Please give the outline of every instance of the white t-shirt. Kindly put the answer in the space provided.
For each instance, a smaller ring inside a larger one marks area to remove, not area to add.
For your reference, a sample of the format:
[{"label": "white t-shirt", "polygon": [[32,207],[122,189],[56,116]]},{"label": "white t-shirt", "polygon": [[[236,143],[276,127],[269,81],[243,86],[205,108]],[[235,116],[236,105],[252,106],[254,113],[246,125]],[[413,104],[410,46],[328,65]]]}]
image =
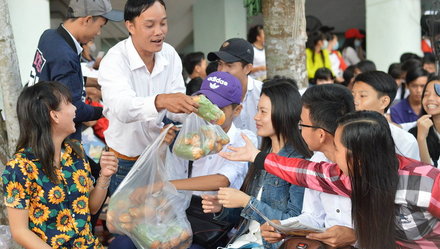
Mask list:
[{"label": "white t-shirt", "polygon": [[397,154],[420,161],[420,157],[418,144],[416,139],[413,135],[406,131],[390,123],[389,122],[390,131],[391,129],[391,134],[395,143],[396,151]]},{"label": "white t-shirt", "polygon": [[[253,66],[255,67],[266,66],[266,60],[265,53],[265,49],[259,49],[254,46],[253,45],[254,55]],[[258,71],[250,74],[250,75],[253,79],[260,80],[260,81],[266,79],[267,75],[267,71],[265,70],[263,71]]]},{"label": "white t-shirt", "polygon": [[[316,228],[327,229],[333,226],[337,225],[349,227],[353,227],[351,216],[351,202],[350,198],[326,193],[306,188],[304,194],[302,214],[296,217],[294,217],[281,221],[281,224],[289,223],[295,220],[298,220],[302,223]],[[315,152],[310,161],[317,162],[325,161],[326,162],[330,162],[322,152]]]},{"label": "white t-shirt", "polygon": [[[226,176],[230,183],[229,187],[233,188],[240,189],[248,170],[248,162],[242,162],[230,161],[222,157],[217,154],[213,154],[199,159],[193,162],[193,166],[191,176],[194,177],[218,174]],[[248,130],[237,129],[233,123],[227,134],[230,139],[230,143],[223,147],[222,151],[230,151],[226,148],[229,146],[238,147],[244,146],[245,142],[241,136],[243,132],[252,142],[256,147],[257,139],[255,134]],[[182,179],[187,177],[188,161],[179,158],[173,154],[169,153],[167,155],[167,161],[173,162],[174,169],[173,174],[178,177],[171,177],[168,179]],[[216,195],[217,191],[193,191],[193,195],[212,194]],[[175,157],[173,158],[168,158],[168,156]]]},{"label": "white t-shirt", "polygon": [[127,156],[132,157],[140,155],[146,147],[150,145],[158,136],[161,128],[161,122],[157,123],[155,119],[159,116],[154,103],[156,95],[166,93],[185,93],[185,87],[182,75],[182,65],[180,57],[171,45],[164,43],[161,51],[155,54],[155,64],[152,72],[150,73],[144,63],[134,46],[131,37],[128,37],[111,48],[101,62],[99,72],[98,82],[101,86],[104,108],[103,114],[109,119],[109,127],[104,133],[108,146],[120,153]]}]

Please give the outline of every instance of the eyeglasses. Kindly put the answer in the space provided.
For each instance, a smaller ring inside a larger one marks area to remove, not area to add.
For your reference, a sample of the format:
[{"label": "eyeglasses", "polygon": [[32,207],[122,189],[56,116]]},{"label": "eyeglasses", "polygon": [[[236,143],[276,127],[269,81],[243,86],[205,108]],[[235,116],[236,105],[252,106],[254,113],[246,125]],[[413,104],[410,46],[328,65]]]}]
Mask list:
[{"label": "eyeglasses", "polygon": [[298,127],[301,131],[302,126],[303,127],[318,129],[321,129],[330,134],[333,135],[333,133],[324,128],[318,126],[308,125],[300,123],[298,123]]}]

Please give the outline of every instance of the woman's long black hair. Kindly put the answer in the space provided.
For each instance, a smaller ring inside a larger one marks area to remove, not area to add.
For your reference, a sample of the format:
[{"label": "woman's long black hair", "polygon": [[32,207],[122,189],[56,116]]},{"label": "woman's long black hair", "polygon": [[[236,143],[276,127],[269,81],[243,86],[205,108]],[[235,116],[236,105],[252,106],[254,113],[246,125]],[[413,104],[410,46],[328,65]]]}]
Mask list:
[{"label": "woman's long black hair", "polygon": [[[266,95],[271,101],[271,120],[276,135],[279,140],[284,140],[286,146],[291,146],[298,152],[305,157],[311,157],[312,154],[305,143],[298,128],[298,124],[300,119],[301,109],[301,97],[297,89],[292,84],[290,79],[278,78],[270,80],[264,82],[261,95]],[[242,191],[247,192],[255,175],[255,167],[250,167],[247,175],[244,181]],[[271,138],[263,136],[260,150],[267,152],[271,150],[272,146]]]},{"label": "woman's long black hair", "polygon": [[[54,164],[54,146],[52,138],[50,110],[59,110],[59,107],[62,102],[71,102],[71,96],[69,91],[66,86],[58,82],[45,82],[43,81],[29,87],[24,88],[18,99],[17,106],[17,111],[20,133],[16,148],[16,152],[24,148],[30,148],[32,152],[42,165],[42,170],[53,183],[58,183],[59,181],[56,174]],[[78,153],[78,146],[73,146],[74,151]]]},{"label": "woman's long black hair", "polygon": [[383,115],[373,111],[357,111],[359,112],[350,113],[338,120],[338,127],[342,129],[341,142],[347,149],[347,164],[352,186],[352,215],[354,222],[354,226],[360,248],[377,249],[381,248],[385,249],[396,248],[395,240],[396,236],[396,217],[395,196],[399,179],[398,172],[398,160],[395,153],[395,146],[388,123]]}]

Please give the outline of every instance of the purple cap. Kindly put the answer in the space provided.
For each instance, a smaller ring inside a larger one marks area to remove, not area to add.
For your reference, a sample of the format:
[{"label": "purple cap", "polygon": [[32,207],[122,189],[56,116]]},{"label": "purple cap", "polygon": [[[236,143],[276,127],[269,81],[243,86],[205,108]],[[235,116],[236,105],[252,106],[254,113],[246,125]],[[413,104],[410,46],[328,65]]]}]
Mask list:
[{"label": "purple cap", "polygon": [[214,104],[221,108],[233,104],[241,104],[242,88],[240,81],[234,76],[226,72],[213,72],[206,77],[203,81],[200,90],[193,94],[196,95],[203,94]]},{"label": "purple cap", "polygon": [[435,91],[438,96],[440,96],[440,84],[436,83],[434,85]]}]

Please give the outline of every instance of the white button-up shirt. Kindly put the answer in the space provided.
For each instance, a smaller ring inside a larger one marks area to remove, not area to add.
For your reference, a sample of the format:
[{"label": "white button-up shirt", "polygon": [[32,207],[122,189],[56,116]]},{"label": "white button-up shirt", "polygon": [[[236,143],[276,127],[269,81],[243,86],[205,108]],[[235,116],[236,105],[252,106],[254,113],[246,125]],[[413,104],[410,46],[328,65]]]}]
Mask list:
[{"label": "white button-up shirt", "polygon": [[247,92],[245,97],[242,103],[243,108],[239,116],[234,118],[233,122],[237,128],[249,130],[257,134],[256,123],[254,119],[257,112],[257,108],[260,97],[263,82],[256,80],[249,76],[248,77]]},{"label": "white button-up shirt", "polygon": [[[336,225],[349,227],[353,227],[351,216],[351,202],[350,198],[321,192],[306,188],[305,190],[303,202],[303,210],[301,215],[281,221],[281,224],[289,223],[295,220],[298,220],[302,223],[315,228],[326,229]],[[322,152],[316,152],[315,153],[310,160],[316,162],[324,161],[329,162],[329,161]]]},{"label": "white button-up shirt", "polygon": [[157,137],[162,126],[154,120],[159,116],[155,105],[155,99],[158,94],[169,93],[185,92],[185,88],[183,78],[181,74],[182,70],[182,66],[180,58],[174,48],[168,44],[164,43],[161,51],[155,54],[155,64],[152,72],[149,72],[147,68],[134,46],[131,37],[129,37],[112,47],[102,61],[100,65],[98,81],[101,86],[104,108],[104,115],[109,119],[109,127],[104,133],[108,146],[120,153],[124,155],[132,157],[140,155],[146,147],[152,143]]},{"label": "white button-up shirt", "polygon": [[420,157],[418,144],[416,138],[410,133],[390,123],[389,124],[389,125],[391,132],[395,145],[396,153],[401,155],[407,157],[420,161]]}]

